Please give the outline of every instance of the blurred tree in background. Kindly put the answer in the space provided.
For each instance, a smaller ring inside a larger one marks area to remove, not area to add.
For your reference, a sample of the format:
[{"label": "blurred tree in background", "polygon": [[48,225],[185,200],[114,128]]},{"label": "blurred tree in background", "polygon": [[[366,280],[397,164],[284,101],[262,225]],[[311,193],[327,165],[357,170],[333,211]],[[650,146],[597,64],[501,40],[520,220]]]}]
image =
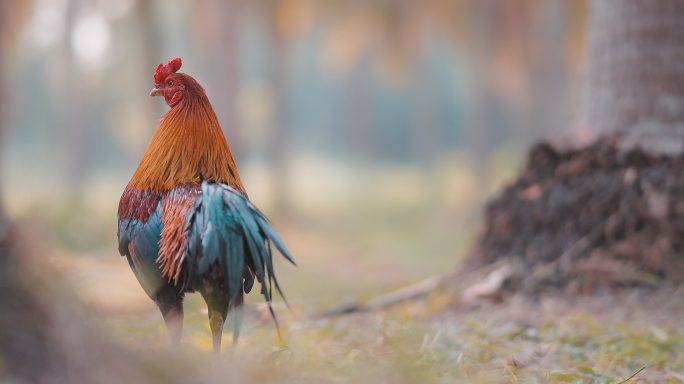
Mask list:
[{"label": "blurred tree in background", "polygon": [[559,286],[573,290],[592,291],[596,289],[638,285],[652,286],[668,281],[681,282],[684,278],[684,224],[680,219],[684,197],[680,182],[684,157],[684,69],[680,64],[684,56],[684,3],[674,0],[641,1],[635,0],[596,0],[590,2],[585,97],[582,117],[588,130],[578,136],[585,142],[579,148],[569,149],[542,143],[530,150],[526,166],[519,178],[488,204],[484,228],[473,260],[477,263],[506,259],[521,261],[520,279],[526,289],[535,290],[547,286]]},{"label": "blurred tree in background", "polygon": [[[331,234],[363,247],[360,236],[377,237],[373,228],[388,227],[387,238],[371,240],[377,248],[401,232],[411,233],[393,252],[405,252],[408,260],[417,249],[441,243],[423,271],[436,270],[463,253],[481,202],[514,172],[526,146],[549,132],[568,132],[578,89],[577,74],[581,63],[585,2],[518,0],[394,2],[318,2],[307,0],[260,2],[202,0],[192,4],[181,1],[40,0],[27,3],[27,23],[17,33],[17,54],[7,57],[10,87],[3,188],[11,215],[40,221],[53,231],[60,243],[85,251],[107,247],[113,232],[112,207],[165,107],[148,98],[153,66],[170,57],[183,56],[185,69],[204,84],[235,152],[251,197],[272,213],[310,227],[326,225]],[[365,207],[366,217],[355,215],[350,207]],[[9,186],[22,184],[28,188],[21,192]],[[557,123],[545,122],[557,114]],[[456,240],[450,232],[462,233]]]}]

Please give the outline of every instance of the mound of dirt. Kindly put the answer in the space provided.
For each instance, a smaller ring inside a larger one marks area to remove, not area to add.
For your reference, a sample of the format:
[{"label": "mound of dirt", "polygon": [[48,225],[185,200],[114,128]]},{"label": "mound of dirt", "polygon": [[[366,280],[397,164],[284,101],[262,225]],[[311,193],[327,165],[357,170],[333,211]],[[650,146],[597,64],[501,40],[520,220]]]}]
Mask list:
[{"label": "mound of dirt", "polygon": [[640,149],[622,150],[618,138],[606,138],[582,149],[562,150],[545,143],[538,144],[531,151],[521,176],[487,205],[484,226],[470,264],[478,267],[508,258],[523,266],[521,280],[524,287],[535,290],[551,286],[585,292],[605,287],[642,286],[657,285],[667,280],[684,282],[684,156],[664,156],[652,155]]}]

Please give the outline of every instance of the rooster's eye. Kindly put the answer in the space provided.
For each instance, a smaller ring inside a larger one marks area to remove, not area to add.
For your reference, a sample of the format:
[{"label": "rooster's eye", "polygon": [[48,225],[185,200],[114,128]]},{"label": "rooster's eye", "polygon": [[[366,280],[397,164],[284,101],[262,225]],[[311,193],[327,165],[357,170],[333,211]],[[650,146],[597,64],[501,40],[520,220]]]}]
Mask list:
[{"label": "rooster's eye", "polygon": [[169,87],[173,86],[173,80],[169,80],[167,83],[167,84]]}]

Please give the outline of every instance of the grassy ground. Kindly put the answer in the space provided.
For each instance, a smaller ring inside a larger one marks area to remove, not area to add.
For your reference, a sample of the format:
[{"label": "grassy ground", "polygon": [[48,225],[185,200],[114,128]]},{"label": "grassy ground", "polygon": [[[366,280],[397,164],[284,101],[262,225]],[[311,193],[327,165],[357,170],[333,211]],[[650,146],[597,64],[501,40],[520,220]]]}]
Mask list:
[{"label": "grassy ground", "polygon": [[[501,304],[485,304],[478,308],[449,308],[432,313],[430,301],[403,305],[384,311],[326,319],[311,319],[301,313],[290,314],[282,307],[278,308],[283,336],[280,340],[264,309],[250,308],[248,325],[237,349],[218,357],[226,367],[233,367],[250,379],[323,382],[412,382],[539,383],[617,383],[643,368],[635,382],[681,382],[684,378],[684,336],[680,322],[684,313],[681,304],[669,305],[663,302],[646,304],[632,295],[566,300],[547,298],[536,304],[518,300]],[[167,344],[157,314],[147,313],[103,318],[102,322],[115,337],[136,348],[153,353]],[[211,360],[209,333],[202,307],[193,303],[186,322],[186,333],[183,348],[201,365]],[[225,339],[230,340],[230,332],[226,332]]]},{"label": "grassy ground", "polygon": [[[633,382],[684,382],[684,291],[666,290],[657,293],[631,292],[601,296],[566,298],[549,296],[534,300],[514,296],[499,304],[484,302],[466,307],[454,305],[448,293],[437,291],[425,300],[402,304],[377,312],[322,319],[312,317],[321,310],[352,298],[369,297],[391,287],[393,282],[417,278],[423,272],[412,270],[412,260],[400,261],[393,274],[375,281],[365,273],[353,273],[359,270],[382,271],[381,259],[336,264],[331,268],[332,259],[312,261],[312,257],[319,254],[316,232],[288,228],[287,237],[309,245],[300,255],[300,267],[296,269],[280,264],[281,279],[293,307],[291,312],[279,301],[275,305],[281,324],[281,339],[259,298],[252,295],[247,311],[245,331],[237,348],[216,358],[210,352],[211,340],[203,302],[195,295],[189,297],[186,306],[185,332],[181,355],[195,367],[204,367],[217,377],[228,376],[248,381],[340,382],[435,382],[516,383],[619,383],[642,368]],[[156,309],[141,291],[123,259],[109,255],[75,255],[67,253],[55,257],[55,264],[67,280],[72,281],[93,323],[124,344],[148,354],[168,352],[165,331]],[[224,336],[225,344],[230,345],[231,335],[228,327]],[[106,276],[96,272],[107,269]],[[345,246],[337,251],[344,255]]]},{"label": "grassy ground", "polygon": [[[549,298],[535,304],[519,301],[467,309],[448,309],[427,316],[429,303],[404,305],[387,311],[321,320],[313,320],[288,314],[281,309],[283,339],[279,340],[272,325],[256,312],[252,314],[247,330],[236,350],[218,358],[228,367],[236,367],[248,378],[272,381],[349,382],[412,382],[537,383],[618,383],[641,369],[634,382],[681,382],[684,377],[684,335],[681,328],[682,308],[657,304],[644,305],[638,298],[627,296],[562,300]],[[105,320],[112,332],[132,345],[152,352],[165,344],[156,316],[136,316]],[[209,352],[209,333],[203,314],[193,311],[189,317],[184,346],[200,360],[213,358]]]}]

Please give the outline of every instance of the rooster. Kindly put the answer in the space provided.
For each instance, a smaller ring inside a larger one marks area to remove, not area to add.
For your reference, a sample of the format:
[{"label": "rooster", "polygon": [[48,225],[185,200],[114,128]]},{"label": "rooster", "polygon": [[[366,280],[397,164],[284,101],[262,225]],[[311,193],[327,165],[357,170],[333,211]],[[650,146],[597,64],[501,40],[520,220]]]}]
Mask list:
[{"label": "rooster", "polygon": [[174,345],[180,341],[182,333],[184,294],[198,291],[206,301],[214,351],[220,351],[223,327],[229,312],[235,312],[233,343],[238,339],[244,293],[250,292],[256,279],[274,320],[275,315],[271,307],[272,285],[283,296],[274,273],[271,246],[275,246],[282,255],[294,265],[293,258],[268,220],[248,199],[232,154],[213,109],[201,85],[191,76],[179,72],[182,59],[176,58],[165,64],[158,64],[154,74],[154,87],[149,96],[163,96],[170,109],[161,119],[137,169],[123,192],[118,209],[118,246],[145,292],[158,305]]}]

